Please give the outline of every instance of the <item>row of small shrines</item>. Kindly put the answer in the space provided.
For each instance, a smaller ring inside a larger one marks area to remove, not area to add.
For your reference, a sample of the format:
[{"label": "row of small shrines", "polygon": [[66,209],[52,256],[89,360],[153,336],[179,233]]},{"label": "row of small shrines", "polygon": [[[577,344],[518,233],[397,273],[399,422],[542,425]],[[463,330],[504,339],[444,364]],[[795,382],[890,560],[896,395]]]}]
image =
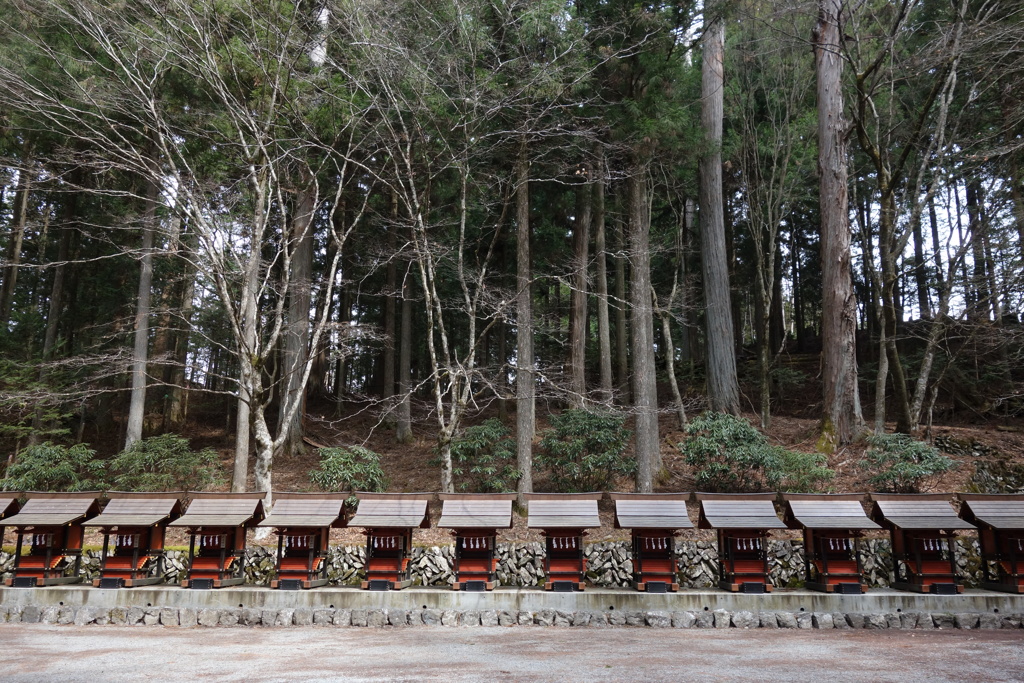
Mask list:
[{"label": "row of small shrines", "polygon": [[[98,588],[121,588],[161,582],[166,527],[184,528],[190,537],[187,571],[181,587],[207,589],[242,584],[247,530],[256,526],[272,528],[277,535],[276,576],[271,588],[306,589],[326,585],[330,528],[362,527],[367,539],[364,590],[396,590],[409,586],[413,529],[430,527],[428,506],[433,494],[357,494],[359,504],[349,517],[345,493],[321,494],[275,493],[271,514],[264,514],[264,493],[108,493],[102,513],[98,493],[0,493],[0,543],[5,527],[15,531],[17,546],[10,587],[32,587],[77,582],[85,527],[97,528],[104,536],[100,576],[92,582]],[[681,530],[693,528],[685,503],[693,496],[699,504],[698,528],[716,530],[719,553],[719,586],[725,590],[754,593],[771,591],[766,539],[773,528],[803,530],[807,588],[824,592],[859,593],[866,591],[858,545],[865,530],[888,529],[892,542],[895,588],[918,592],[961,593],[954,539],[957,531],[977,529],[986,589],[1024,594],[1024,495],[960,495],[960,514],[951,506],[952,495],[831,495],[613,494],[616,527],[632,530],[633,582],[638,591],[676,592],[679,569],[674,544]],[[497,584],[497,530],[511,528],[514,494],[439,494],[443,507],[437,527],[451,529],[455,538],[454,590],[492,590]],[[587,567],[584,546],[585,530],[600,527],[597,494],[528,494],[528,527],[540,530],[545,540],[546,589],[558,591],[584,590]],[[777,497],[784,511],[781,520],[773,503]],[[191,501],[183,512],[182,496]]]}]

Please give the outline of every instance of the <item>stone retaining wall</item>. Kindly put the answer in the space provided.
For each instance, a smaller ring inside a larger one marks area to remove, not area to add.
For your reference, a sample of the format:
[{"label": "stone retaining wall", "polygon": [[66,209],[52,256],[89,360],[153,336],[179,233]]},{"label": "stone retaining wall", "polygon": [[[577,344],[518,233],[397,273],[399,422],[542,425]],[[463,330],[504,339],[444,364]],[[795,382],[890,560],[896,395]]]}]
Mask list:
[{"label": "stone retaining wall", "polygon": [[251,608],[227,609],[208,609],[149,607],[114,607],[30,606],[0,606],[0,623],[40,623],[70,625],[155,625],[185,627],[245,626],[256,627],[326,626],[375,628],[425,626],[468,627],[529,626],[605,628],[609,627],[809,629],[1022,629],[1023,614],[898,612],[884,613],[730,611],[723,609],[699,611],[543,611],[406,609],[316,609],[304,608],[271,610]]},{"label": "stone retaining wall", "polygon": [[[587,577],[593,585],[603,587],[629,587],[633,568],[629,542],[599,542],[584,546],[588,567]],[[541,585],[544,577],[544,548],[540,543],[516,544],[498,544],[498,579],[502,585],[525,587]],[[676,549],[680,571],[679,584],[687,588],[711,587],[717,584],[718,556],[716,543],[705,541],[678,541]],[[414,547],[410,561],[414,585],[444,586],[452,584],[454,563],[453,546]],[[768,546],[773,584],[782,587],[799,587],[805,582],[803,541],[770,540]],[[331,546],[327,571],[330,585],[358,585],[365,561],[365,548],[361,546]],[[862,561],[867,583],[874,587],[888,587],[893,580],[890,542],[884,539],[862,541]],[[274,574],[275,549],[255,545],[246,550],[246,582],[255,585],[268,585]],[[958,539],[958,562],[964,585],[972,588],[981,582],[981,566],[977,539]],[[169,551],[165,561],[165,576],[172,583],[182,576],[187,562],[187,552]],[[86,582],[98,576],[100,567],[100,551],[87,550],[83,555],[81,572]],[[0,552],[0,572],[7,576],[13,566],[13,555]]]}]

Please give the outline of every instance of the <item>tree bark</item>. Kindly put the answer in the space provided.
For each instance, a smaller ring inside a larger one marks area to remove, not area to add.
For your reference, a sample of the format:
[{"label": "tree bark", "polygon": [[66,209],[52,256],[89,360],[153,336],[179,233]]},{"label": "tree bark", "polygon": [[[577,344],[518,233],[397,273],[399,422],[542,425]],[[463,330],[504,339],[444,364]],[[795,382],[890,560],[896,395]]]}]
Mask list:
[{"label": "tree bark", "polygon": [[852,286],[849,221],[848,210],[846,136],[847,126],[843,116],[842,91],[842,65],[839,18],[842,5],[841,0],[819,0],[819,16],[813,39],[817,81],[818,121],[818,160],[821,225],[821,257],[823,276],[822,329],[822,373],[824,388],[824,402],[819,447],[831,450],[851,442],[864,427],[858,391],[855,336],[857,314],[855,297]]},{"label": "tree bark", "polygon": [[615,296],[616,302],[615,311],[616,357],[616,381],[619,400],[623,403],[628,403],[630,399],[629,392],[629,376],[628,339],[626,289],[626,270],[627,260],[624,256],[626,249],[626,241],[624,227],[622,220],[616,220],[617,253],[615,257]]},{"label": "tree bark", "polygon": [[399,443],[410,443],[413,439],[411,423],[411,367],[412,345],[412,299],[410,279],[408,273],[404,279],[402,294],[398,374],[398,389],[400,400],[397,410],[396,439]]},{"label": "tree bark", "polygon": [[[288,277],[288,304],[287,323],[284,329],[284,345],[282,386],[278,417],[278,437],[284,436],[280,452],[285,455],[302,454],[304,450],[302,421],[305,412],[306,390],[303,378],[309,357],[310,316],[313,252],[313,237],[312,218],[315,207],[317,190],[313,181],[305,177],[303,187],[299,189],[291,225],[291,271]],[[291,410],[298,402],[299,410]]]},{"label": "tree bark", "polygon": [[125,444],[126,450],[142,438],[146,401],[147,369],[153,269],[153,248],[156,229],[156,211],[159,188],[151,182],[147,196],[143,219],[143,236],[141,252],[134,340],[130,403]]},{"label": "tree bark", "polygon": [[598,331],[598,338],[600,369],[600,401],[610,404],[613,398],[612,351],[610,329],[608,292],[604,186],[605,182],[604,157],[599,147],[595,170],[596,175],[592,184],[593,194],[593,216],[595,235],[595,246]]},{"label": "tree bark", "polygon": [[13,223],[10,238],[7,245],[2,287],[0,291],[0,325],[6,326],[9,322],[21,258],[23,241],[27,223],[27,211],[31,186],[28,158],[31,153],[31,143],[26,140],[22,153],[22,167],[19,172],[12,210]]},{"label": "tree bark", "polygon": [[517,350],[516,373],[517,425],[517,462],[519,473],[517,489],[521,505],[525,502],[522,494],[533,492],[532,471],[533,458],[532,449],[535,427],[535,398],[534,351],[531,280],[529,165],[526,155],[527,151],[524,143],[520,150],[516,166],[517,286],[516,308],[517,312]]},{"label": "tree bark", "polygon": [[723,66],[725,27],[722,18],[716,18],[705,30],[703,47],[701,121],[708,147],[699,164],[700,186],[700,217],[707,339],[706,361],[708,397],[711,410],[739,415],[739,395],[734,346],[734,332],[725,239],[721,152],[724,94],[724,77]]},{"label": "tree bark", "polygon": [[[257,294],[258,290],[261,241],[258,237],[263,231],[254,229],[244,267],[239,309],[241,337],[238,341],[240,347],[237,354],[239,361],[238,397],[236,416],[236,434],[232,486],[232,492],[244,492],[247,488],[249,452],[252,423],[250,410],[253,405],[261,406],[260,397],[256,396],[254,390],[263,368],[253,367],[253,359],[257,359]],[[270,461],[266,457],[263,464],[266,469],[262,472],[264,479],[269,476]],[[269,433],[263,439],[269,441]],[[261,489],[257,480],[257,491]]]},{"label": "tree bark", "polygon": [[630,288],[633,370],[633,406],[635,422],[634,450],[637,463],[636,487],[639,492],[652,492],[655,477],[660,473],[661,465],[653,328],[653,313],[651,301],[650,246],[649,242],[650,224],[650,208],[646,159],[634,159],[632,172],[628,180],[629,196],[629,252],[631,277]]},{"label": "tree bark", "polygon": [[573,248],[574,252],[571,300],[570,349],[570,405],[575,408],[582,409],[586,402],[585,363],[585,354],[587,335],[587,285],[589,262],[590,227],[592,215],[591,187],[589,182],[576,188],[576,212],[573,235]]}]

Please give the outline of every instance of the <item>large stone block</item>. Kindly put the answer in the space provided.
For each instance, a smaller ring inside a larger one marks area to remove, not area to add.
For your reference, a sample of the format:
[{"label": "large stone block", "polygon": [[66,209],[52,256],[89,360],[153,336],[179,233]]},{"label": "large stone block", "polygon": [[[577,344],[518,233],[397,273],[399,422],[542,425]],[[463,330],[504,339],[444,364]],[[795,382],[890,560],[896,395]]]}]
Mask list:
[{"label": "large stone block", "polygon": [[759,616],[752,612],[745,610],[735,612],[732,616],[732,622],[734,627],[743,629],[756,628],[759,626],[760,620]]},{"label": "large stone block", "polygon": [[219,625],[225,627],[238,626],[241,615],[241,610],[237,609],[225,609],[220,610],[219,619]]},{"label": "large stone block", "polygon": [[[178,618],[180,626],[190,628],[198,626],[198,614],[197,610],[190,608],[183,608],[179,610]],[[259,612],[256,611],[258,620]]]},{"label": "large stone block", "polygon": [[692,628],[696,621],[693,613],[688,611],[676,611],[672,613],[672,626],[675,628]]},{"label": "large stone block", "polygon": [[293,622],[295,626],[311,626],[313,623],[313,610],[309,608],[295,608],[293,615]]},{"label": "large stone block", "polygon": [[696,613],[695,618],[695,624],[697,628],[714,628],[714,614],[708,610],[704,610]]},{"label": "large stone block", "polygon": [[202,609],[198,611],[197,621],[200,626],[210,627],[217,626],[220,621],[220,611],[216,609]]},{"label": "large stone block", "polygon": [[164,608],[160,610],[160,623],[165,626],[179,626],[179,613],[177,609],[169,608]]},{"label": "large stone block", "polygon": [[386,626],[388,623],[388,618],[386,612],[381,609],[371,609],[366,611],[366,627],[379,628]]},{"label": "large stone block", "polygon": [[798,628],[797,618],[795,614],[791,612],[777,612],[776,617],[779,628],[792,629]]},{"label": "large stone block", "polygon": [[980,619],[978,613],[957,613],[954,617],[954,623],[956,628],[968,630],[978,628]]},{"label": "large stone block", "polygon": [[813,627],[817,629],[826,630],[834,629],[834,620],[832,614],[826,612],[824,613],[814,613],[812,616]]},{"label": "large stone block", "polygon": [[656,628],[667,628],[671,627],[672,623],[671,615],[667,612],[663,611],[649,611],[646,615],[646,622],[648,626]]},{"label": "large stone block", "polygon": [[352,625],[352,610],[348,609],[338,609],[334,611],[333,620],[333,624],[336,626],[342,626],[347,627]]},{"label": "large stone block", "polygon": [[424,624],[428,626],[440,626],[443,613],[440,609],[427,609],[423,611],[422,618]]},{"label": "large stone block", "polygon": [[870,614],[865,615],[864,624],[864,628],[867,629],[880,630],[889,628],[889,622],[885,614],[870,613]]},{"label": "large stone block", "polygon": [[454,610],[444,610],[441,614],[440,622],[442,626],[458,626],[461,622],[461,612]]},{"label": "large stone block", "polygon": [[82,626],[94,623],[95,617],[94,609],[91,607],[79,607],[76,612],[73,623],[77,626]]}]

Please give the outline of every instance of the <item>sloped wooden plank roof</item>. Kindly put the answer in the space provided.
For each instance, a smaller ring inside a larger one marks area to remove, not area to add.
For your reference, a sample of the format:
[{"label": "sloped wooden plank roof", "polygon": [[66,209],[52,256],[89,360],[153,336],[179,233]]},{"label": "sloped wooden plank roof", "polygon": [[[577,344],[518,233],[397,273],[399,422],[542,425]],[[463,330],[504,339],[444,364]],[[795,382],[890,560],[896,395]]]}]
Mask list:
[{"label": "sloped wooden plank roof", "polygon": [[979,526],[999,530],[1019,530],[1024,529],[1024,494],[959,494],[962,501],[960,515],[964,520],[975,524]]},{"label": "sloped wooden plank roof", "polygon": [[700,503],[700,516],[698,526],[705,529],[744,529],[761,530],[786,528],[785,524],[778,517],[773,506],[774,494],[751,494],[719,495],[698,493],[697,496]]},{"label": "sloped wooden plank roof", "polygon": [[974,525],[960,519],[950,502],[950,496],[945,494],[931,494],[927,495],[911,494],[900,495],[896,494],[872,494],[872,504],[871,518],[886,528],[921,531],[926,530],[953,530],[974,529]]},{"label": "sloped wooden plank roof", "polygon": [[264,518],[263,500],[266,495],[260,491],[251,493],[190,493],[191,501],[184,515],[168,524],[168,526],[183,527],[231,527],[255,525]]},{"label": "sloped wooden plank roof", "polygon": [[18,513],[3,520],[3,525],[14,527],[39,526],[61,526],[78,522],[97,513],[99,509],[98,498],[101,492],[49,493],[33,493],[24,494],[29,498]]},{"label": "sloped wooden plank roof", "polygon": [[303,494],[299,493],[275,493],[273,507],[268,517],[258,525],[265,527],[290,528],[306,527],[311,528],[323,528],[343,525],[342,515],[348,494],[340,493]]},{"label": "sloped wooden plank roof", "polygon": [[358,494],[359,502],[355,515],[349,520],[349,526],[369,528],[429,528],[428,505],[428,494],[415,495]]},{"label": "sloped wooden plank roof", "polygon": [[110,492],[106,494],[110,499],[101,514],[86,521],[83,525],[93,527],[125,527],[136,526],[149,527],[180,516],[181,508],[180,497],[184,492],[151,493]]},{"label": "sloped wooden plank roof", "polygon": [[609,495],[615,504],[615,526],[619,528],[640,529],[673,529],[692,528],[693,525],[688,515],[686,504],[689,494],[625,494],[613,493]]},{"label": "sloped wooden plank roof", "polygon": [[867,516],[861,503],[862,497],[858,494],[846,494],[834,495],[830,494],[812,495],[784,495],[785,502],[784,520],[790,528],[859,530],[864,529],[880,529],[879,525]]},{"label": "sloped wooden plank roof", "polygon": [[442,510],[440,519],[436,525],[440,528],[465,529],[472,528],[487,529],[512,528],[512,504],[515,494],[477,495],[461,495],[441,494],[442,502]]},{"label": "sloped wooden plank roof", "polygon": [[526,497],[528,504],[528,528],[549,529],[559,528],[576,529],[595,528],[601,526],[598,508],[598,500],[602,494],[531,494]]}]

